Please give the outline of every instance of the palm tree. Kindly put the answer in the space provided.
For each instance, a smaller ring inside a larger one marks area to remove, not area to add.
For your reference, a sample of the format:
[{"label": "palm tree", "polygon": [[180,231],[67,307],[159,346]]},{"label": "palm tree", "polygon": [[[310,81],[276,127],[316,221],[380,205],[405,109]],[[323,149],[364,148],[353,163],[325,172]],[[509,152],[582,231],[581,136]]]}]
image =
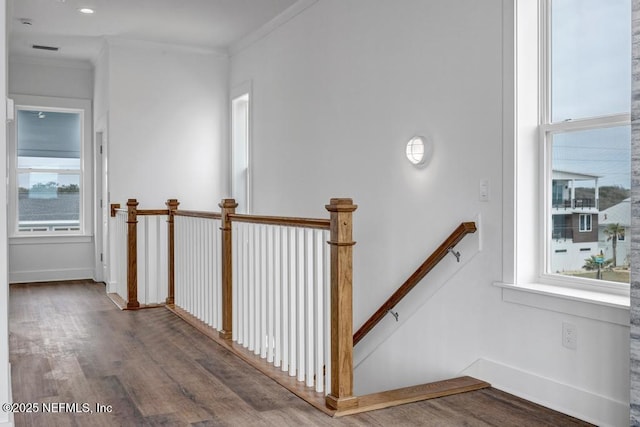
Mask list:
[{"label": "palm tree", "polygon": [[585,259],[585,264],[581,267],[588,271],[598,270],[599,266],[601,268],[605,268],[605,269],[611,265],[613,261],[612,259],[604,260],[600,263],[598,263],[596,255],[591,255],[590,258]]},{"label": "palm tree", "polygon": [[613,261],[613,267],[617,267],[617,246],[618,236],[623,235],[626,229],[618,223],[612,224],[607,226],[603,231],[607,237],[607,241],[612,241]]}]

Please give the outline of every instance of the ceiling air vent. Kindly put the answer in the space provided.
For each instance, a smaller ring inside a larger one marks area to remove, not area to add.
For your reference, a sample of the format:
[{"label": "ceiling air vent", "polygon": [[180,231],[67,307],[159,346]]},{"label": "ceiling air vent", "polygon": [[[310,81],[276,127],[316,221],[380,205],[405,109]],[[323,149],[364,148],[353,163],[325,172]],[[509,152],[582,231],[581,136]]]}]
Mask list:
[{"label": "ceiling air vent", "polygon": [[33,50],[34,49],[50,51],[54,51],[56,52],[60,49],[57,47],[41,45],[32,45]]}]

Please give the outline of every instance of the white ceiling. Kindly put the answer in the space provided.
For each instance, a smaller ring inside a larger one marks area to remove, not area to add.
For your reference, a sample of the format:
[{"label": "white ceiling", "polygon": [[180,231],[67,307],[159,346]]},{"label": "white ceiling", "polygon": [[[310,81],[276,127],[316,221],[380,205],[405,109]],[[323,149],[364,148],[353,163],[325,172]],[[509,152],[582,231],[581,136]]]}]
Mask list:
[{"label": "white ceiling", "polygon": [[[10,54],[69,59],[91,60],[96,57],[104,36],[141,41],[167,43],[219,50],[223,50],[270,21],[294,4],[298,0],[9,0],[7,24]],[[57,52],[34,50],[31,45],[55,46],[61,49]],[[96,12],[92,15],[83,15],[77,11],[82,7],[92,7]],[[25,19],[29,19],[32,25],[25,25],[20,22]]]}]

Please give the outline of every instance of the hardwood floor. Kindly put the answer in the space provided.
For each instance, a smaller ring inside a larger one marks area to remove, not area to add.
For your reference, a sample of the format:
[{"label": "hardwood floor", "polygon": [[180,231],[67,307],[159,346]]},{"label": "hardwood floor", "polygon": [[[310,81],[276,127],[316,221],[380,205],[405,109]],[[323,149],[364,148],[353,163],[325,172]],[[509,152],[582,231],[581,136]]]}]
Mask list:
[{"label": "hardwood floor", "polygon": [[[331,418],[298,398],[233,355],[164,308],[120,312],[107,297],[103,284],[83,282],[10,285],[10,356],[14,402],[38,404],[39,413],[15,413],[15,426],[305,426],[309,425],[372,426],[575,426],[588,424],[494,389],[487,389],[340,418]],[[112,411],[97,413],[97,403]]]}]

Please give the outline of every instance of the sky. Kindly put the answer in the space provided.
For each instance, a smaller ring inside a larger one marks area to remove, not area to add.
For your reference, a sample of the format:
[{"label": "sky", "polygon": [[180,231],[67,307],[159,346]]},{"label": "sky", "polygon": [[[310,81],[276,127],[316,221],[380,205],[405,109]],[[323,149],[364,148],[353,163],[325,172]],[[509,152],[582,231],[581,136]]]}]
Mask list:
[{"label": "sky", "polygon": [[[631,79],[631,0],[552,0],[552,121],[556,122],[611,114],[628,113],[630,109]],[[623,126],[554,136],[553,159],[553,169],[599,175],[603,176],[598,185],[618,185],[630,189],[630,126]]]}]

